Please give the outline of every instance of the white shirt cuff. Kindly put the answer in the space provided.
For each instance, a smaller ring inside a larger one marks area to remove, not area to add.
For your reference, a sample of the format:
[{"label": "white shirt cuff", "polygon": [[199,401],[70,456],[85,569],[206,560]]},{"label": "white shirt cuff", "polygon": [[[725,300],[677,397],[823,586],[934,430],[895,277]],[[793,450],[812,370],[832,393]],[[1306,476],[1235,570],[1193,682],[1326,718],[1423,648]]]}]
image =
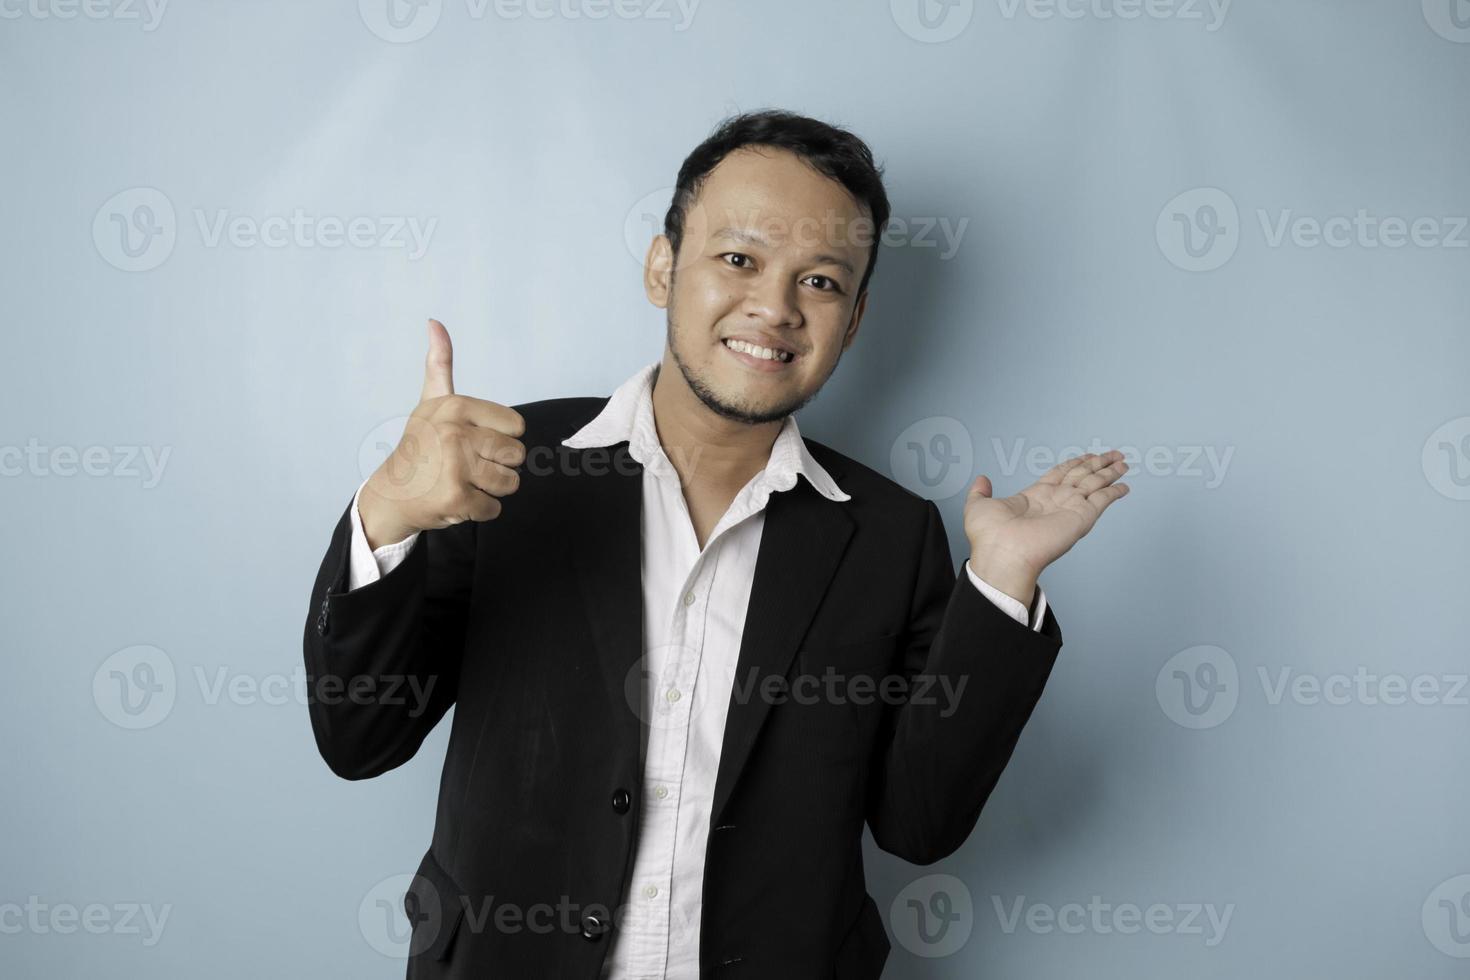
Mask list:
[{"label": "white shirt cuff", "polygon": [[[974,585],[986,598],[1016,621],[1024,625],[1028,623],[1027,609],[1020,601],[995,588],[975,574],[966,559],[965,570],[970,580]],[[1045,594],[1038,582],[1035,613],[1029,624],[1031,629],[1039,632],[1044,621],[1047,604]]]},{"label": "white shirt cuff", "polygon": [[350,591],[375,582],[395,569],[411,550],[418,536],[418,531],[399,542],[385,545],[375,550],[371,549],[363,528],[357,502],[363,486],[360,486],[352,501],[351,514],[351,539],[350,543],[348,587]]}]

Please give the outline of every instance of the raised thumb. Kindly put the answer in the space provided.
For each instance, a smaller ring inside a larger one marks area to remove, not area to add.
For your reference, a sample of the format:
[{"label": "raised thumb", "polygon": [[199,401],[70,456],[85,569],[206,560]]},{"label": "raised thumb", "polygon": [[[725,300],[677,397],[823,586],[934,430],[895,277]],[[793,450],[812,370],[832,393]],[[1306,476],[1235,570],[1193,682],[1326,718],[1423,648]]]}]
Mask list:
[{"label": "raised thumb", "polygon": [[425,374],[421,401],[453,394],[452,365],[453,358],[452,345],[448,332],[442,323],[432,318],[428,320],[429,347],[425,365]]}]

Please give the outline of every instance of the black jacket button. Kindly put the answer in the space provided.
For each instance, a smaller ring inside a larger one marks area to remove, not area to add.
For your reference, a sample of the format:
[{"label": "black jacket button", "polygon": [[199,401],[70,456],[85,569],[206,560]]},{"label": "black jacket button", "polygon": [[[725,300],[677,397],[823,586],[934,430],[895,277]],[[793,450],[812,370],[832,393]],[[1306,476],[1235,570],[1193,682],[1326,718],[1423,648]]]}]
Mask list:
[{"label": "black jacket button", "polygon": [[629,811],[631,804],[631,797],[627,789],[619,788],[612,794],[612,805],[614,810],[619,814],[623,814]]},{"label": "black jacket button", "polygon": [[581,920],[581,933],[584,938],[590,941],[598,941],[607,929],[606,923],[600,916],[589,914]]}]

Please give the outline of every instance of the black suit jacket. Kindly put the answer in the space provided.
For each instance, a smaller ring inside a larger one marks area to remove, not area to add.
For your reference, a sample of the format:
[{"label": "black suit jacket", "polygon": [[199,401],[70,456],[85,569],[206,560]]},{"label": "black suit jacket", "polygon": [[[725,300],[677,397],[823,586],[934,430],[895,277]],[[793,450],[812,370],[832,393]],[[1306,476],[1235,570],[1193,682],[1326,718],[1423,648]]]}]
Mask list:
[{"label": "black suit jacket", "polygon": [[[596,978],[616,928],[637,842],[646,729],[640,719],[642,616],[640,541],[642,474],[623,442],[607,449],[569,450],[559,443],[600,412],[607,398],[569,398],[515,406],[527,421],[521,485],[496,521],[425,532],[400,566],[375,583],[347,592],[350,506],[339,521],[315,581],[304,637],[311,721],[320,753],[334,772],[347,779],[369,778],[407,762],[451,705],[456,705],[439,791],[434,835],[404,902],[415,929],[407,973],[419,978]],[[808,449],[852,499],[830,502],[803,480],[769,498],[717,775],[704,876],[700,957],[702,978],[877,978],[890,949],[881,914],[865,888],[861,844],[865,821],[880,848],[920,865],[951,855],[969,835],[1039,697],[1063,640],[1050,609],[1040,633],[1014,621],[982,596],[953,561],[936,505],[815,441]],[[842,697],[780,697],[802,674],[843,678]],[[967,684],[952,704],[925,677]]]}]

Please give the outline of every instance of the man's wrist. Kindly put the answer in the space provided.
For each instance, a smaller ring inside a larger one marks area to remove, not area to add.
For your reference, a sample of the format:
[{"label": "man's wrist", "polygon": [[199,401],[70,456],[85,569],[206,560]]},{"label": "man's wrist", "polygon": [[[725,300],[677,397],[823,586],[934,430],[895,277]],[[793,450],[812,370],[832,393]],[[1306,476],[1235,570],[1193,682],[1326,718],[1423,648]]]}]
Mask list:
[{"label": "man's wrist", "polygon": [[992,554],[971,553],[969,560],[970,569],[986,583],[1020,602],[1029,610],[1034,604],[1038,577],[1038,573],[1023,564],[1004,560]]},{"label": "man's wrist", "polygon": [[376,550],[386,545],[398,543],[416,533],[416,529],[405,526],[393,516],[387,501],[375,494],[369,481],[361,490],[358,497],[358,511],[364,534],[371,549]]}]

